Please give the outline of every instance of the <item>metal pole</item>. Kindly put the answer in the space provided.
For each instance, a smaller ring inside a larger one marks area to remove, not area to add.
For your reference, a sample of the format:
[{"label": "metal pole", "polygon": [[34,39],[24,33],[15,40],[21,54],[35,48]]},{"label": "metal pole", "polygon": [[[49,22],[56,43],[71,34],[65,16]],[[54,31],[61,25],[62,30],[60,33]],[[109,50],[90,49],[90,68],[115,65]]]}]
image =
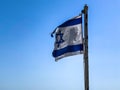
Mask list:
[{"label": "metal pole", "polygon": [[88,6],[86,5],[85,4],[83,12],[84,14],[84,78],[85,82],[84,80],[85,87],[85,90],[89,90],[89,71],[88,58]]}]

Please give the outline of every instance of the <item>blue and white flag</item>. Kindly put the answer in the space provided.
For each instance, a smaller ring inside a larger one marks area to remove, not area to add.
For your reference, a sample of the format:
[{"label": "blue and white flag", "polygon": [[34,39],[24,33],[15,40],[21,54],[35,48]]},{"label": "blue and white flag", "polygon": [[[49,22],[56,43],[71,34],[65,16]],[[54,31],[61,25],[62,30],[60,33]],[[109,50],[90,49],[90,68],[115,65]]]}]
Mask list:
[{"label": "blue and white flag", "polygon": [[54,50],[52,54],[53,54],[53,57],[55,57],[55,60],[58,60],[64,57],[70,56],[78,54],[82,54],[83,52],[83,42],[82,27],[82,16],[78,16],[76,17],[75,17],[65,22],[56,28],[56,30],[52,33],[55,33],[55,39]]}]

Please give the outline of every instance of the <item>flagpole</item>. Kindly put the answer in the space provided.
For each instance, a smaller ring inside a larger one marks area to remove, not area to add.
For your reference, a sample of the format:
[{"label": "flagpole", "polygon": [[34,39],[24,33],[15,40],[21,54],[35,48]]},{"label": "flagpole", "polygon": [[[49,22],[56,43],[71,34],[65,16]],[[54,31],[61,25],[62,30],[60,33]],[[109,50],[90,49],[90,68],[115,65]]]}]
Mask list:
[{"label": "flagpole", "polygon": [[84,6],[84,10],[81,12],[84,13],[84,84],[85,86],[84,85],[85,90],[89,90],[89,67],[88,63],[89,65],[88,60],[88,7],[87,5]]}]

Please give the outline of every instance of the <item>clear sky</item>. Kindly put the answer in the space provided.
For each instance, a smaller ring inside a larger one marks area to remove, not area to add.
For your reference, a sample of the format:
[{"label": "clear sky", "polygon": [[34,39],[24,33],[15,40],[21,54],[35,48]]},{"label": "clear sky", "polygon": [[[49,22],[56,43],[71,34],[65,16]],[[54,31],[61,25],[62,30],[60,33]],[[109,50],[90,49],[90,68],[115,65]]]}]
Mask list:
[{"label": "clear sky", "polygon": [[55,62],[51,54],[53,49],[54,39],[50,37],[50,33],[59,25],[65,21],[79,14],[83,8],[84,4],[88,4],[89,8],[89,62],[90,84],[90,90],[120,90],[120,22],[120,0],[0,0],[0,90],[84,90],[83,55],[77,55],[65,58],[57,62]]}]

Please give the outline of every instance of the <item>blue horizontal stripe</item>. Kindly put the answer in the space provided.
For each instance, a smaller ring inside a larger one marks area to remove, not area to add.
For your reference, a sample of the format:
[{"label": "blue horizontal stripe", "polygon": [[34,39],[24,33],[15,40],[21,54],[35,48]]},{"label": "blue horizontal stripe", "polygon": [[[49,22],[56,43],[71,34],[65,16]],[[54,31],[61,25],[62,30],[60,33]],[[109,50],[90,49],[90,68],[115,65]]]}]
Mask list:
[{"label": "blue horizontal stripe", "polygon": [[62,49],[58,50],[54,50],[52,54],[53,54],[53,57],[57,57],[62,55],[66,53],[79,51],[83,51],[83,44],[78,44],[80,45],[76,45],[68,46]]},{"label": "blue horizontal stripe", "polygon": [[57,27],[63,27],[75,25],[83,23],[82,22],[82,17],[79,18],[75,19],[72,19],[65,22],[59,26]]}]

